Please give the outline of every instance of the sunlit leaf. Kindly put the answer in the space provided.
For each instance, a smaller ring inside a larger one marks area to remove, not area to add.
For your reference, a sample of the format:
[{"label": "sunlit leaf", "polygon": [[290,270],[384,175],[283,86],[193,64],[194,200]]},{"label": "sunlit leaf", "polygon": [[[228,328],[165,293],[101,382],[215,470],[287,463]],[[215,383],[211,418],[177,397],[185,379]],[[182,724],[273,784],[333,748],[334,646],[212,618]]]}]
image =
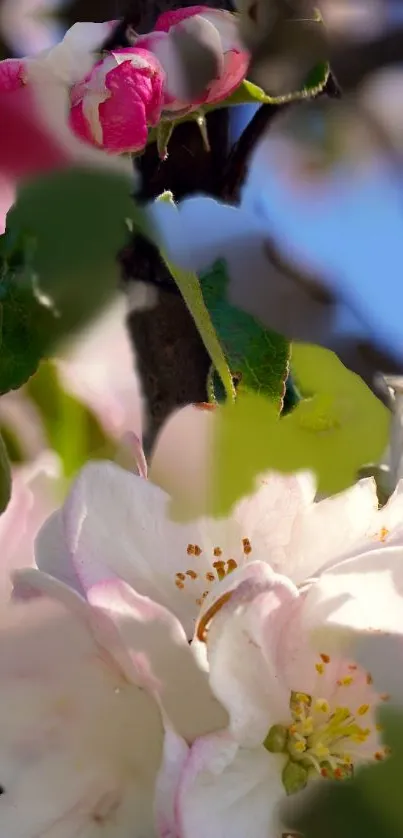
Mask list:
[{"label": "sunlit leaf", "polygon": [[213,464],[206,509],[190,509],[186,496],[174,498],[173,513],[176,518],[184,518],[205,512],[215,515],[227,515],[238,499],[254,490],[256,477],[268,469],[288,473],[303,469],[311,469],[316,473],[319,492],[330,495],[346,488],[355,481],[359,469],[363,464],[380,458],[387,444],[390,416],[388,411],[358,376],[346,369],[333,353],[323,348],[306,344],[293,344],[292,367],[301,393],[309,398],[302,399],[290,413],[280,418],[274,404],[266,396],[250,390],[234,403],[227,402],[216,409],[214,442],[211,460]]},{"label": "sunlit leaf", "polygon": [[253,317],[230,305],[226,299],[226,287],[228,279],[225,268],[225,262],[216,262],[211,270],[199,277],[204,299],[231,372],[235,379],[238,396],[252,389],[266,395],[280,407],[284,391],[284,384],[288,373],[289,343],[284,337],[261,326]]}]

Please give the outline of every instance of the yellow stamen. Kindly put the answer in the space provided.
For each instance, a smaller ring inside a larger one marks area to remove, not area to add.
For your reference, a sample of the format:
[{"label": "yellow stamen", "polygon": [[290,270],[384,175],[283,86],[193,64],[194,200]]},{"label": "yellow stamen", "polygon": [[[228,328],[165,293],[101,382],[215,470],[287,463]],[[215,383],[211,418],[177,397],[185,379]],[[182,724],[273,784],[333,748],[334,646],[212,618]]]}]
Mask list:
[{"label": "yellow stamen", "polygon": [[369,710],[370,709],[370,705],[368,704],[362,704],[358,709],[357,713],[361,716],[365,715]]},{"label": "yellow stamen", "polygon": [[337,681],[337,685],[341,687],[342,686],[350,686],[353,682],[353,677],[351,676],[345,676]]},{"label": "yellow stamen", "polygon": [[213,567],[215,568],[219,581],[220,581],[225,578],[226,574],[225,569],[225,562],[222,560],[213,563]]},{"label": "yellow stamen", "polygon": [[330,711],[330,707],[328,702],[324,699],[317,699],[315,703],[315,709],[318,711],[325,713],[329,713]]}]

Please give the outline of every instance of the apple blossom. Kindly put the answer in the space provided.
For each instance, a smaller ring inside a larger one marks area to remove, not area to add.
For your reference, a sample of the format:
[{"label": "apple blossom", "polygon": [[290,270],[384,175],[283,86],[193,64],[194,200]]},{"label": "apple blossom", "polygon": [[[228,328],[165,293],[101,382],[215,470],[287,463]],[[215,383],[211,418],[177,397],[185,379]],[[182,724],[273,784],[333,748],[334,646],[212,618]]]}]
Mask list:
[{"label": "apple blossom", "polygon": [[[8,181],[8,200],[12,203],[14,184],[22,177],[51,169],[64,167],[80,162],[87,165],[111,165],[132,178],[134,173],[127,161],[111,161],[110,157],[79,141],[68,125],[70,87],[88,73],[94,62],[94,53],[98,50],[115,22],[100,23],[78,23],[71,27],[59,44],[35,56],[21,59],[10,59],[0,62],[0,110],[2,122],[7,125],[7,132],[2,133],[0,141],[0,176]],[[3,213],[10,207],[5,203]]]},{"label": "apple blossom", "polygon": [[[164,114],[173,116],[177,113],[196,109],[203,104],[215,104],[225,99],[239,86],[246,76],[249,60],[249,54],[242,45],[239,37],[237,20],[235,16],[225,11],[197,5],[163,13],[157,20],[154,31],[138,38],[135,43],[154,53],[165,71],[166,77],[164,88]],[[199,32],[211,46],[213,52],[217,54],[217,65],[214,80],[208,83],[202,94],[195,99],[187,91],[188,81],[181,62],[176,36],[188,32],[197,38]]]},{"label": "apple blossom", "polygon": [[154,55],[138,47],[113,50],[95,65],[85,79],[74,86],[71,91],[71,103],[70,124],[78,136],[100,148],[115,154],[127,153],[141,150],[146,145],[149,127],[157,124],[161,115],[164,72]]},{"label": "apple blossom", "polygon": [[[235,570],[247,566],[252,559],[264,561],[299,584],[316,574],[322,567],[358,550],[387,549],[389,543],[401,543],[403,488],[401,483],[387,505],[379,511],[374,481],[364,479],[345,492],[315,503],[315,483],[312,475],[304,473],[288,476],[271,473],[262,476],[258,482],[256,492],[238,503],[227,519],[202,518],[185,524],[176,523],[170,519],[170,495],[158,486],[105,461],[88,464],[78,476],[62,509],[47,522],[36,540],[36,560],[39,567],[52,575],[56,555],[75,586],[82,592],[108,573],[123,579],[139,592],[163,604],[178,616],[190,638],[204,601],[223,579],[230,578]],[[178,455],[178,449],[174,448],[178,474],[186,481],[182,463],[191,463],[192,453],[190,445]],[[158,448],[152,461],[151,476],[158,470],[156,458],[164,459],[164,450]],[[191,414],[200,412],[191,407],[186,409]]]},{"label": "apple blossom", "polygon": [[390,548],[384,556],[380,551],[346,560],[325,573],[305,591],[299,591],[290,581],[259,562],[235,573],[231,586],[212,609],[207,605],[197,628],[198,642],[204,643],[212,689],[230,714],[229,729],[197,740],[182,762],[175,799],[176,833],[181,838],[199,838],[204,834],[203,813],[209,812],[209,834],[214,838],[227,834],[241,838],[247,829],[254,838],[273,838],[287,832],[286,813],[283,806],[286,796],[303,790],[313,782],[322,782],[330,778],[346,780],[364,764],[386,759],[389,754],[382,741],[382,730],[378,723],[377,711],[390,697],[376,691],[371,673],[354,659],[329,650],[326,645],[330,625],[358,630],[369,638],[383,636],[391,631],[401,637],[403,629],[402,591],[402,548]]},{"label": "apple blossom", "polygon": [[0,704],[1,823],[7,835],[33,837],[46,834],[50,838],[75,835],[90,838],[105,828],[110,838],[140,838],[155,835],[155,795],[168,793],[164,784],[156,790],[157,772],[162,758],[163,724],[190,743],[199,734],[221,726],[227,718],[210,692],[206,676],[197,665],[180,625],[168,612],[122,585],[106,580],[88,594],[88,603],[61,583],[33,569],[16,574],[13,600],[0,608]]}]

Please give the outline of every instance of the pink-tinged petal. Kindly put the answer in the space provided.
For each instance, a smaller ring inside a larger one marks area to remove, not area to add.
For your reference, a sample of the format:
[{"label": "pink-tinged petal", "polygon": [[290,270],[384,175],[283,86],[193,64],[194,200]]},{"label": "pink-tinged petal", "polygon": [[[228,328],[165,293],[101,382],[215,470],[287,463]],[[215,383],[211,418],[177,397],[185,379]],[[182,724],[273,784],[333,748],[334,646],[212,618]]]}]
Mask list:
[{"label": "pink-tinged petal", "polygon": [[[84,590],[112,575],[125,580],[137,591],[161,603],[178,615],[189,638],[194,634],[194,626],[200,606],[199,599],[209,585],[206,575],[212,571],[213,550],[217,543],[226,547],[223,537],[229,535],[226,522],[205,520],[195,521],[185,525],[176,524],[169,518],[169,496],[150,482],[128,472],[109,462],[89,463],[81,472],[74,484],[63,510],[67,543]],[[192,545],[202,546],[195,555],[191,553]],[[188,584],[179,584],[178,575],[186,579]]]},{"label": "pink-tinged petal", "polygon": [[35,540],[35,558],[36,564],[39,570],[57,579],[79,593],[84,594],[84,590],[81,584],[67,547],[64,529],[62,511],[57,509],[46,521],[41,528]]},{"label": "pink-tinged petal", "polygon": [[184,766],[189,753],[189,747],[183,738],[179,736],[172,728],[168,727],[165,732],[163,754],[160,768],[157,779],[155,791],[155,819],[158,838],[178,838],[179,832],[179,826],[177,821],[176,802],[177,791]]},{"label": "pink-tinged petal", "polygon": [[254,838],[275,838],[284,831],[281,827],[278,807],[284,798],[284,790],[281,781],[281,756],[270,754],[263,748],[240,749],[227,733],[205,736],[194,744],[184,769],[177,797],[177,807],[180,838],[205,838],[207,820],[209,838],[223,838],[227,836],[234,838],[243,838],[252,831]]},{"label": "pink-tinged petal", "polygon": [[152,482],[160,486],[178,502],[192,508],[199,508],[204,505],[207,493],[210,489],[210,479],[213,461],[214,411],[209,406],[189,405],[170,415],[158,434],[152,454],[149,470],[149,477]]},{"label": "pink-tinged petal", "polygon": [[224,54],[224,65],[222,73],[219,79],[210,85],[206,100],[206,104],[214,104],[225,99],[233,93],[239,86],[246,76],[249,63],[249,56],[243,52],[235,50],[230,50]]},{"label": "pink-tinged petal", "polygon": [[40,528],[57,503],[57,494],[56,490],[57,482],[60,476],[60,464],[57,458],[49,453],[45,453],[32,464],[19,467],[13,470],[13,482],[11,500],[6,510],[0,518],[0,544],[2,559],[1,565],[0,588],[0,596],[7,596],[10,590],[11,583],[10,576],[17,568],[32,566],[34,561],[34,540]]},{"label": "pink-tinged petal", "polygon": [[[213,105],[226,98],[236,89],[246,76],[250,58],[249,54],[243,47],[239,37],[237,18],[229,12],[196,6],[165,13],[157,20],[156,31],[147,36],[149,48],[157,54],[167,76],[165,91],[166,102],[165,107],[170,110],[181,109],[186,102],[186,81],[181,60],[175,42],[169,35],[172,30],[192,32],[194,23],[198,20],[202,22],[209,42],[210,48],[214,47],[218,62],[217,78],[208,85],[203,95],[191,103],[193,107],[206,102]],[[166,34],[165,38],[157,38],[159,31]],[[194,33],[198,38],[198,29]]]},{"label": "pink-tinged petal", "polygon": [[186,81],[183,77],[183,67],[176,46],[168,34],[161,32],[154,32],[141,38],[135,43],[145,49],[150,49],[164,69],[165,79],[163,90],[164,97],[163,102],[164,111],[168,110],[173,110],[176,114],[180,111],[190,110],[188,108],[195,108],[206,100],[207,92],[196,100],[192,101],[191,105],[185,97],[185,89]]},{"label": "pink-tinged petal", "polygon": [[155,24],[154,29],[157,31],[163,31],[168,32],[171,27],[185,20],[189,17],[209,11],[208,7],[201,5],[196,5],[165,12],[159,16]]},{"label": "pink-tinged petal", "polygon": [[1,123],[7,126],[7,131],[2,131],[0,135],[0,158],[2,171],[11,177],[22,176],[41,170],[45,171],[55,167],[66,165],[68,158],[55,139],[49,134],[38,116],[35,99],[32,91],[25,86],[11,94],[0,91],[0,109]]},{"label": "pink-tinged petal", "polygon": [[129,654],[139,678],[158,699],[169,721],[177,732],[187,740],[192,741],[198,736],[225,726],[227,722],[227,715],[211,691],[206,673],[199,668],[180,622],[166,609],[147,598],[139,595],[125,583],[118,580],[110,580],[95,586],[88,591],[87,598],[91,605],[101,610],[114,624],[123,645]]},{"label": "pink-tinged petal", "polygon": [[80,120],[81,116],[73,116],[72,126],[83,139],[88,139],[88,130],[92,143],[112,154],[119,154],[140,150],[146,144],[149,126],[157,123],[160,117],[163,99],[163,85],[164,73],[155,56],[142,49],[128,48],[113,51],[104,59],[96,64],[88,77],[71,91],[71,99],[73,110],[77,107],[78,102],[82,101],[82,113],[87,125],[83,132]]},{"label": "pink-tinged petal", "polygon": [[23,87],[26,82],[26,61],[21,59],[7,59],[0,62],[0,92],[11,92]]},{"label": "pink-tinged petal", "polygon": [[63,355],[55,360],[63,388],[86,404],[95,414],[107,433],[116,438],[120,438],[127,433],[136,435],[140,441],[142,426],[142,403],[139,378],[136,372],[134,359],[126,324],[127,310],[126,299],[120,298],[84,332],[64,348]]},{"label": "pink-tinged petal", "polygon": [[403,623],[402,595],[403,587],[403,547],[385,547],[343,561],[323,573],[307,592],[304,607],[304,620],[309,628],[316,628],[326,623],[330,626],[342,627],[365,631],[403,633]]},{"label": "pink-tinged petal", "polygon": [[89,124],[83,113],[83,103],[79,102],[70,109],[69,122],[70,126],[77,136],[89,143],[93,143],[93,140]]},{"label": "pink-tinged petal", "polygon": [[339,561],[343,555],[351,555],[356,549],[361,548],[370,543],[371,536],[376,546],[375,536],[377,531],[376,518],[378,514],[378,503],[375,482],[371,478],[360,481],[346,491],[327,499],[301,507],[294,522],[282,567],[277,568],[291,577],[299,585],[310,576],[315,575],[327,566]]},{"label": "pink-tinged petal", "polygon": [[289,690],[279,679],[278,649],[291,609],[298,596],[296,588],[286,578],[274,573],[269,567],[261,562],[256,562],[241,570],[233,573],[222,583],[216,586],[218,595],[222,590],[221,599],[216,600],[212,608],[206,599],[205,611],[198,625],[206,623],[205,638],[211,686],[215,694],[230,714],[230,730],[238,742],[245,747],[255,747],[263,742],[271,725],[288,716]]},{"label": "pink-tinged petal", "polygon": [[157,705],[146,692],[127,682],[119,671],[108,662],[84,619],[62,602],[44,595],[24,601],[14,601],[0,613],[0,773],[3,792],[1,803],[2,827],[9,836],[49,835],[53,838],[67,838],[72,835],[92,836],[103,827],[110,838],[120,838],[129,834],[137,838],[152,834],[154,785],[161,757],[162,727]]},{"label": "pink-tinged petal", "polygon": [[128,89],[125,96],[121,97],[119,104],[111,99],[99,104],[99,115],[103,129],[102,140],[103,146],[111,152],[122,153],[141,150],[146,145],[148,133],[144,103],[137,96],[136,92]]}]

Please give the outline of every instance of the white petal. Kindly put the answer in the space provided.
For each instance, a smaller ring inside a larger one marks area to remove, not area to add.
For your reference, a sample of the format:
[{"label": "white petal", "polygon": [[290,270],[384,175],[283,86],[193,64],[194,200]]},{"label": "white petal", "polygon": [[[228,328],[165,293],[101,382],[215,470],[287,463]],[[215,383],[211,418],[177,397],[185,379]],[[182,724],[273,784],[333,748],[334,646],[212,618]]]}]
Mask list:
[{"label": "white petal", "polygon": [[346,560],[322,574],[307,592],[304,605],[304,622],[308,629],[318,628],[323,625],[355,629],[361,631],[403,633],[403,547],[385,547]]},{"label": "white petal", "polygon": [[281,636],[284,626],[284,618],[291,609],[298,592],[287,579],[276,574],[266,565],[256,562],[233,574],[233,584],[238,582],[229,599],[215,616],[208,628],[206,641],[211,685],[216,695],[229,712],[231,732],[242,745],[255,746],[263,742],[271,726],[288,716],[289,692],[280,681],[278,675],[278,649],[281,645]]},{"label": "white petal", "polygon": [[113,838],[125,838],[128,834],[142,838],[153,833],[153,788],[161,752],[161,723],[156,703],[143,691],[129,684],[103,659],[85,623],[61,603],[41,597],[26,603],[14,603],[0,613],[0,782],[5,791],[0,798],[0,815],[2,827],[9,838],[32,838],[36,836],[93,838],[98,832],[103,819],[106,832]]},{"label": "white petal", "polygon": [[176,734],[172,728],[168,728],[165,733],[163,754],[155,791],[155,813],[156,825],[159,838],[178,838],[178,829],[176,811],[176,798],[177,790],[184,765],[189,753],[189,748],[184,739]]},{"label": "white petal", "polygon": [[56,510],[45,522],[41,528],[35,540],[35,561],[38,569],[54,577],[82,594],[83,590],[73,564],[66,542],[63,520],[62,510]]},{"label": "white petal", "polygon": [[267,752],[263,747],[254,749],[240,749],[226,734],[204,737],[193,746],[183,774],[177,801],[181,837],[186,838],[205,838],[207,823],[209,838],[243,838],[247,835],[253,838],[275,838],[279,833],[278,805],[285,797],[281,781],[281,758]]},{"label": "white petal", "polygon": [[78,23],[74,24],[68,31],[61,42],[51,49],[43,56],[39,56],[37,60],[43,61],[45,66],[66,84],[71,85],[83,79],[91,69],[94,63],[94,52],[99,50],[111,31],[111,22],[97,23]]},{"label": "white petal", "polygon": [[242,534],[250,540],[252,549],[251,558],[267,561],[273,569],[290,577],[295,581],[296,561],[295,556],[294,529],[299,515],[303,519],[313,507],[313,502],[316,491],[316,485],[314,475],[304,471],[290,476],[270,472],[259,478],[257,491],[236,505],[232,518],[237,522]]},{"label": "white petal", "polygon": [[117,627],[124,646],[129,652],[135,666],[149,689],[153,688],[161,701],[163,709],[176,731],[190,741],[202,734],[227,725],[227,715],[214,697],[210,689],[207,676],[198,666],[179,621],[163,607],[137,594],[124,582],[113,582],[98,585],[88,591],[88,598],[92,604],[102,609]]},{"label": "white petal", "polygon": [[335,562],[360,547],[363,549],[369,541],[369,536],[375,534],[375,522],[378,506],[375,482],[370,478],[360,481],[342,493],[310,505],[297,516],[293,526],[288,550],[287,563],[281,570],[291,576],[297,585],[320,570],[322,566]]},{"label": "white petal", "polygon": [[[200,607],[198,601],[210,584],[205,575],[212,570],[213,550],[216,544],[229,551],[231,534],[227,521],[202,519],[185,525],[175,524],[169,517],[169,496],[151,483],[120,468],[111,462],[87,464],[76,480],[64,508],[64,518],[67,544],[84,589],[113,576],[126,580],[136,591],[164,605],[178,615],[189,637],[193,636],[194,626]],[[188,554],[188,546],[200,544],[201,552],[197,557]],[[177,572],[185,576],[185,583],[177,586]],[[239,534],[234,534],[241,545]],[[185,575],[188,569],[193,576]]]}]

